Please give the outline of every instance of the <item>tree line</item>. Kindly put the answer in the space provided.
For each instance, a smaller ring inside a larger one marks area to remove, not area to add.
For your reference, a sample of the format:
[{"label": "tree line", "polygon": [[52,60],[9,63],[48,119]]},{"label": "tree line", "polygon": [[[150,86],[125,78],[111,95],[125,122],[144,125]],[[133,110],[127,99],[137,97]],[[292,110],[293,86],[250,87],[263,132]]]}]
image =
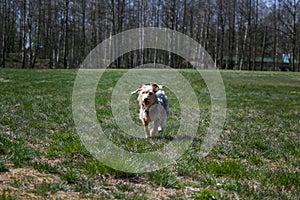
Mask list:
[{"label": "tree line", "polygon": [[[218,68],[227,69],[254,70],[283,70],[300,71],[300,0],[149,0],[145,1],[134,0],[6,0],[0,0],[0,38],[1,46],[0,67],[37,68],[72,68],[79,67],[88,53],[102,41],[122,31],[140,27],[163,27],[178,31],[187,35],[199,42],[208,52],[216,63]],[[156,62],[171,65],[171,67],[192,67],[179,56],[161,50],[149,49],[142,49],[127,53],[114,61],[110,67],[121,68],[127,68],[134,67],[147,62]]]}]

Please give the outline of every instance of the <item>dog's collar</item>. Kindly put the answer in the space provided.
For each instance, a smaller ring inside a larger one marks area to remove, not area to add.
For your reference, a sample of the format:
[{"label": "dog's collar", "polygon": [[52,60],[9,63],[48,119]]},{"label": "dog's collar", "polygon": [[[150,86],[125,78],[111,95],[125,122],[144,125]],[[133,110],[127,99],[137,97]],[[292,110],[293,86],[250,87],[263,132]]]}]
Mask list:
[{"label": "dog's collar", "polygon": [[[146,114],[149,115],[149,113],[150,111],[149,111],[153,105],[155,105],[155,104],[159,104],[159,101],[156,99],[155,103],[150,106],[148,110],[145,109],[145,108],[142,109],[145,111]],[[144,106],[143,107],[144,107]]]},{"label": "dog's collar", "polygon": [[145,110],[145,112],[147,115],[148,117],[149,115],[149,110]]}]

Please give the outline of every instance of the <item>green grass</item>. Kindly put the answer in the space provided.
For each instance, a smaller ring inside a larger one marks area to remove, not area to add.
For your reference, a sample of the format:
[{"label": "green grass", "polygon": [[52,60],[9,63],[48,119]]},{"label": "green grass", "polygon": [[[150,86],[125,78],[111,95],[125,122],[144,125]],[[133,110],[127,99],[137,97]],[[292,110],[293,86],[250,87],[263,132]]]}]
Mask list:
[{"label": "green grass", "polygon": [[0,163],[0,173],[7,172],[9,171],[9,169],[5,164],[3,160],[1,158]]},{"label": "green grass", "polygon": [[[33,189],[26,184],[19,186],[23,179],[18,179],[12,175],[11,181],[8,186],[21,190],[41,198],[47,198],[59,192],[79,192],[80,197],[96,198],[97,197],[121,199],[151,199],[156,198],[209,199],[299,199],[300,181],[299,173],[300,157],[300,73],[222,71],[227,97],[227,117],[220,140],[207,157],[203,158],[200,156],[202,140],[210,123],[210,97],[205,83],[195,70],[181,70],[182,75],[189,81],[198,97],[200,116],[198,132],[189,150],[171,166],[154,172],[142,174],[130,174],[109,168],[94,158],[85,148],[76,132],[72,114],[72,91],[77,70],[57,70],[53,71],[0,69],[0,176],[7,176],[13,169],[24,168],[35,170],[47,177],[56,177],[52,182],[38,183]],[[167,87],[166,92],[171,102],[170,116],[164,132],[149,140],[135,138],[124,134],[114,121],[110,105],[112,90],[119,79],[127,70],[106,70],[98,87],[95,102],[98,119],[106,134],[115,144],[129,151],[142,153],[160,150],[171,141],[179,128],[180,112],[180,104],[174,93]],[[129,107],[132,120],[140,126],[136,96],[132,96]],[[9,190],[3,185],[0,188],[0,199],[22,199],[19,193]],[[29,180],[36,181],[28,174]],[[156,194],[160,188],[165,188]]]},{"label": "green grass", "polygon": [[154,184],[160,186],[167,188],[176,188],[180,187],[180,183],[177,179],[175,175],[169,170],[165,168],[160,170],[159,170],[152,173],[149,173],[147,177],[148,177],[149,181]]},{"label": "green grass", "polygon": [[44,197],[48,196],[52,193],[58,192],[59,191],[64,190],[64,187],[59,183],[41,183],[43,184],[36,185],[34,190],[32,192],[40,196]]},{"label": "green grass", "polygon": [[220,199],[221,197],[220,193],[218,192],[206,189],[203,190],[203,191],[196,195],[194,197],[195,200],[207,200]]},{"label": "green grass", "polygon": [[12,197],[14,196],[6,195],[5,193],[0,196],[0,200],[15,200],[18,198]]}]

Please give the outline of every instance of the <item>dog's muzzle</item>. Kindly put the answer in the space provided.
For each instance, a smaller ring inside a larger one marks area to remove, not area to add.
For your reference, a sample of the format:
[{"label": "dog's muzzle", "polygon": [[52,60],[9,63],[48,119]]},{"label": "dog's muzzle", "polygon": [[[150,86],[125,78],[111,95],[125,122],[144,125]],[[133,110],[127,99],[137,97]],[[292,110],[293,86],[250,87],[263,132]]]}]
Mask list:
[{"label": "dog's muzzle", "polygon": [[150,99],[146,98],[143,100],[145,105],[148,105],[149,104],[149,100]]}]

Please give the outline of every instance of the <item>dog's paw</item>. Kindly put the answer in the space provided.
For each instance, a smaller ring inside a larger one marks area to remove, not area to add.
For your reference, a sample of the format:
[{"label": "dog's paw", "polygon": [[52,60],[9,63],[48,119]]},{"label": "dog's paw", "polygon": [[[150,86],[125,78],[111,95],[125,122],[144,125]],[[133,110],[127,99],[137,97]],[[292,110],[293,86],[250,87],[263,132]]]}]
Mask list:
[{"label": "dog's paw", "polygon": [[163,127],[158,127],[158,132],[162,132],[163,131]]}]

